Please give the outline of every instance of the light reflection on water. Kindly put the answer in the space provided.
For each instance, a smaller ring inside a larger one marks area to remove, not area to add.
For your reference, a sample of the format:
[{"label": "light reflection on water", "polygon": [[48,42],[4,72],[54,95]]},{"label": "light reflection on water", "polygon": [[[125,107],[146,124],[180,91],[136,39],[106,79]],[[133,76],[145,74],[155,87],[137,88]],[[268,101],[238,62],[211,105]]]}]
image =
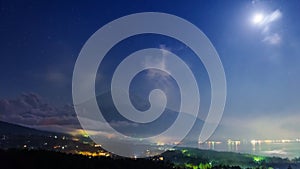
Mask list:
[{"label": "light reflection on water", "polygon": [[245,153],[268,156],[274,156],[293,159],[293,158],[300,157],[300,142],[263,142],[243,141],[233,141],[229,140],[226,142],[227,141],[218,142],[212,141],[197,145],[199,149],[207,149],[219,151],[226,151],[244,153]]}]

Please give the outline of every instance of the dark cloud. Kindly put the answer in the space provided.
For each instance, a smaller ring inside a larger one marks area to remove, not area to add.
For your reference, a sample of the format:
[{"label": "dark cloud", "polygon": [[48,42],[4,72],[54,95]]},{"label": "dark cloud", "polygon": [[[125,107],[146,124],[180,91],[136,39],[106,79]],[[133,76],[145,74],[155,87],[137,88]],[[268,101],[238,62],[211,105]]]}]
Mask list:
[{"label": "dark cloud", "polygon": [[[33,93],[24,93],[17,98],[13,99],[6,99],[0,100],[0,121],[3,121],[16,124],[38,129],[43,130],[58,132],[73,133],[77,131],[82,129],[78,120],[74,109],[72,105],[65,105],[60,107],[48,104],[42,97],[37,94]],[[100,122],[90,118],[82,119],[88,121],[89,129],[99,132],[105,132],[105,122]],[[124,128],[137,127],[137,125],[130,123],[126,121],[112,121],[109,125],[119,128]]]},{"label": "dark cloud", "polygon": [[21,96],[15,99],[6,99],[0,100],[0,120],[16,124],[24,125],[29,126],[35,126],[35,127],[39,126],[44,127],[44,126],[57,125],[72,127],[76,128],[80,128],[79,122],[76,117],[75,111],[71,105],[66,105],[61,107],[57,107],[49,104],[44,101],[44,99],[37,94],[33,93],[23,93]]}]

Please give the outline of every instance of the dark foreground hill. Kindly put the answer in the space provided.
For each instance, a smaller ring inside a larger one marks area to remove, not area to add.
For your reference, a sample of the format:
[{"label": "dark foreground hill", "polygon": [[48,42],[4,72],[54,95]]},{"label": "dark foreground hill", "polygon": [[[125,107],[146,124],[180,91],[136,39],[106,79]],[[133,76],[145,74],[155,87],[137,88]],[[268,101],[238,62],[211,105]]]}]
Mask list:
[{"label": "dark foreground hill", "polygon": [[[18,149],[2,150],[0,148],[0,163],[1,169],[239,169],[243,168],[256,169],[273,169],[277,168],[282,169],[298,169],[297,165],[270,167],[262,164],[255,167],[245,167],[237,165],[212,165],[210,161],[210,163],[195,165],[195,161],[204,160],[206,159],[199,159],[197,160],[193,157],[189,159],[190,163],[184,162],[180,165],[172,160],[167,160],[167,156],[171,156],[179,159],[186,160],[183,156],[176,153],[180,153],[179,151],[171,152],[165,155],[166,159],[162,160],[156,157],[144,159],[139,159],[116,157],[92,157],[80,155],[70,154],[59,152],[40,150],[16,150]],[[231,159],[231,156],[222,157],[226,159]]]},{"label": "dark foreground hill", "polygon": [[300,169],[300,158],[296,158],[291,160],[289,159],[285,159],[277,157],[270,157],[262,156],[251,154],[247,154],[231,152],[221,152],[210,150],[204,150],[193,148],[177,148],[176,150],[163,153],[164,159],[171,161],[175,165],[184,168],[202,169],[204,168],[208,169],[209,168],[227,168],[223,166],[230,166],[233,168],[241,168],[262,169]]},{"label": "dark foreground hill", "polygon": [[89,157],[80,155],[68,154],[58,152],[39,150],[0,150],[0,163],[1,169],[173,169],[172,165],[165,162],[152,159],[136,159],[122,158],[100,157]]}]

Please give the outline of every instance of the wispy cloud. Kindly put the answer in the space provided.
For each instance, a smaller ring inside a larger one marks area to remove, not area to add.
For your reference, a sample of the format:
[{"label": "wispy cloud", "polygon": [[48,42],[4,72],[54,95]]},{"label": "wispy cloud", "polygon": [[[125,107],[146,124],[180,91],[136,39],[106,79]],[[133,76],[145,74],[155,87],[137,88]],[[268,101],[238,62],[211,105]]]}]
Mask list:
[{"label": "wispy cloud", "polygon": [[275,32],[270,29],[270,25],[274,22],[282,18],[282,12],[278,9],[277,9],[270,14],[266,16],[265,17],[263,21],[262,20],[263,29],[262,33],[264,34],[264,37],[262,41],[268,44],[272,45],[276,45],[280,44],[281,40],[281,36],[276,32]]},{"label": "wispy cloud", "polygon": [[159,49],[162,49],[162,55],[164,56],[168,56],[169,54],[169,53],[165,51],[170,51],[171,53],[171,48],[166,46],[167,45],[161,44],[159,45]]},{"label": "wispy cloud", "polygon": [[63,72],[57,71],[50,71],[46,73],[45,77],[47,82],[51,82],[49,83],[54,84],[58,86],[64,86],[68,84],[69,81],[70,83],[70,78],[65,74]]},{"label": "wispy cloud", "polygon": [[269,14],[265,14],[261,13],[255,15],[257,16],[254,16],[254,24],[256,24],[261,30],[263,37],[262,41],[268,44],[273,45],[277,45],[281,43],[282,38],[281,36],[276,30],[272,29],[272,24],[276,21],[280,20],[282,17],[282,12],[278,9],[277,9]]},{"label": "wispy cloud", "polygon": [[163,44],[159,45],[159,46],[159,50],[160,48],[162,53],[162,57],[157,57],[155,56],[151,57],[147,57],[144,63],[144,66],[147,67],[150,65],[153,66],[154,64],[156,68],[160,69],[161,70],[152,69],[148,69],[147,72],[147,77],[152,80],[153,78],[157,84],[157,85],[162,87],[166,89],[168,89],[168,86],[170,86],[171,75],[162,71],[167,70],[167,61],[169,53],[166,51],[171,51],[171,48],[165,47],[167,46]]},{"label": "wispy cloud", "polygon": [[[143,66],[148,67],[150,64],[151,66],[156,65],[154,66],[161,70],[166,70],[167,68],[166,61],[168,54],[167,50],[168,51],[171,51],[171,49],[166,47],[165,45],[161,44],[160,46],[159,44],[159,49],[163,49],[161,50],[162,54],[162,57],[154,57],[156,56],[151,57],[147,57]],[[155,71],[157,70],[150,69],[149,71],[148,69],[147,76],[150,78],[157,78],[158,76],[162,76],[162,77],[166,76],[170,76],[169,75],[161,73],[160,71]]]},{"label": "wispy cloud", "polygon": [[266,25],[268,25],[273,22],[281,18],[282,16],[282,12],[278,9],[274,11],[270,14],[264,17],[264,19],[261,23],[261,24]]},{"label": "wispy cloud", "polygon": [[279,34],[275,33],[274,34],[268,35],[263,39],[263,42],[265,42],[269,44],[274,45],[280,44],[281,40],[281,36]]}]

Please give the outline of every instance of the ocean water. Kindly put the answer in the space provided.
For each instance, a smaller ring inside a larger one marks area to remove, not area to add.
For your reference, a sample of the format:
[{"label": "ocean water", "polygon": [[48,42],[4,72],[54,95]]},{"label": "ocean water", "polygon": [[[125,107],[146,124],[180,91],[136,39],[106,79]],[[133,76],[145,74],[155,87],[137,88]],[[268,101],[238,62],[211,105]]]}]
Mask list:
[{"label": "ocean water", "polygon": [[230,142],[226,141],[224,142],[207,142],[203,144],[199,144],[198,147],[200,149],[207,149],[219,151],[228,151],[232,152],[245,153],[258,155],[269,156],[274,156],[283,158],[287,158],[291,159],[295,158],[300,157],[300,143],[299,141],[289,142],[262,142],[260,143],[256,142],[251,142],[243,141],[245,142],[238,141],[234,141]]}]

